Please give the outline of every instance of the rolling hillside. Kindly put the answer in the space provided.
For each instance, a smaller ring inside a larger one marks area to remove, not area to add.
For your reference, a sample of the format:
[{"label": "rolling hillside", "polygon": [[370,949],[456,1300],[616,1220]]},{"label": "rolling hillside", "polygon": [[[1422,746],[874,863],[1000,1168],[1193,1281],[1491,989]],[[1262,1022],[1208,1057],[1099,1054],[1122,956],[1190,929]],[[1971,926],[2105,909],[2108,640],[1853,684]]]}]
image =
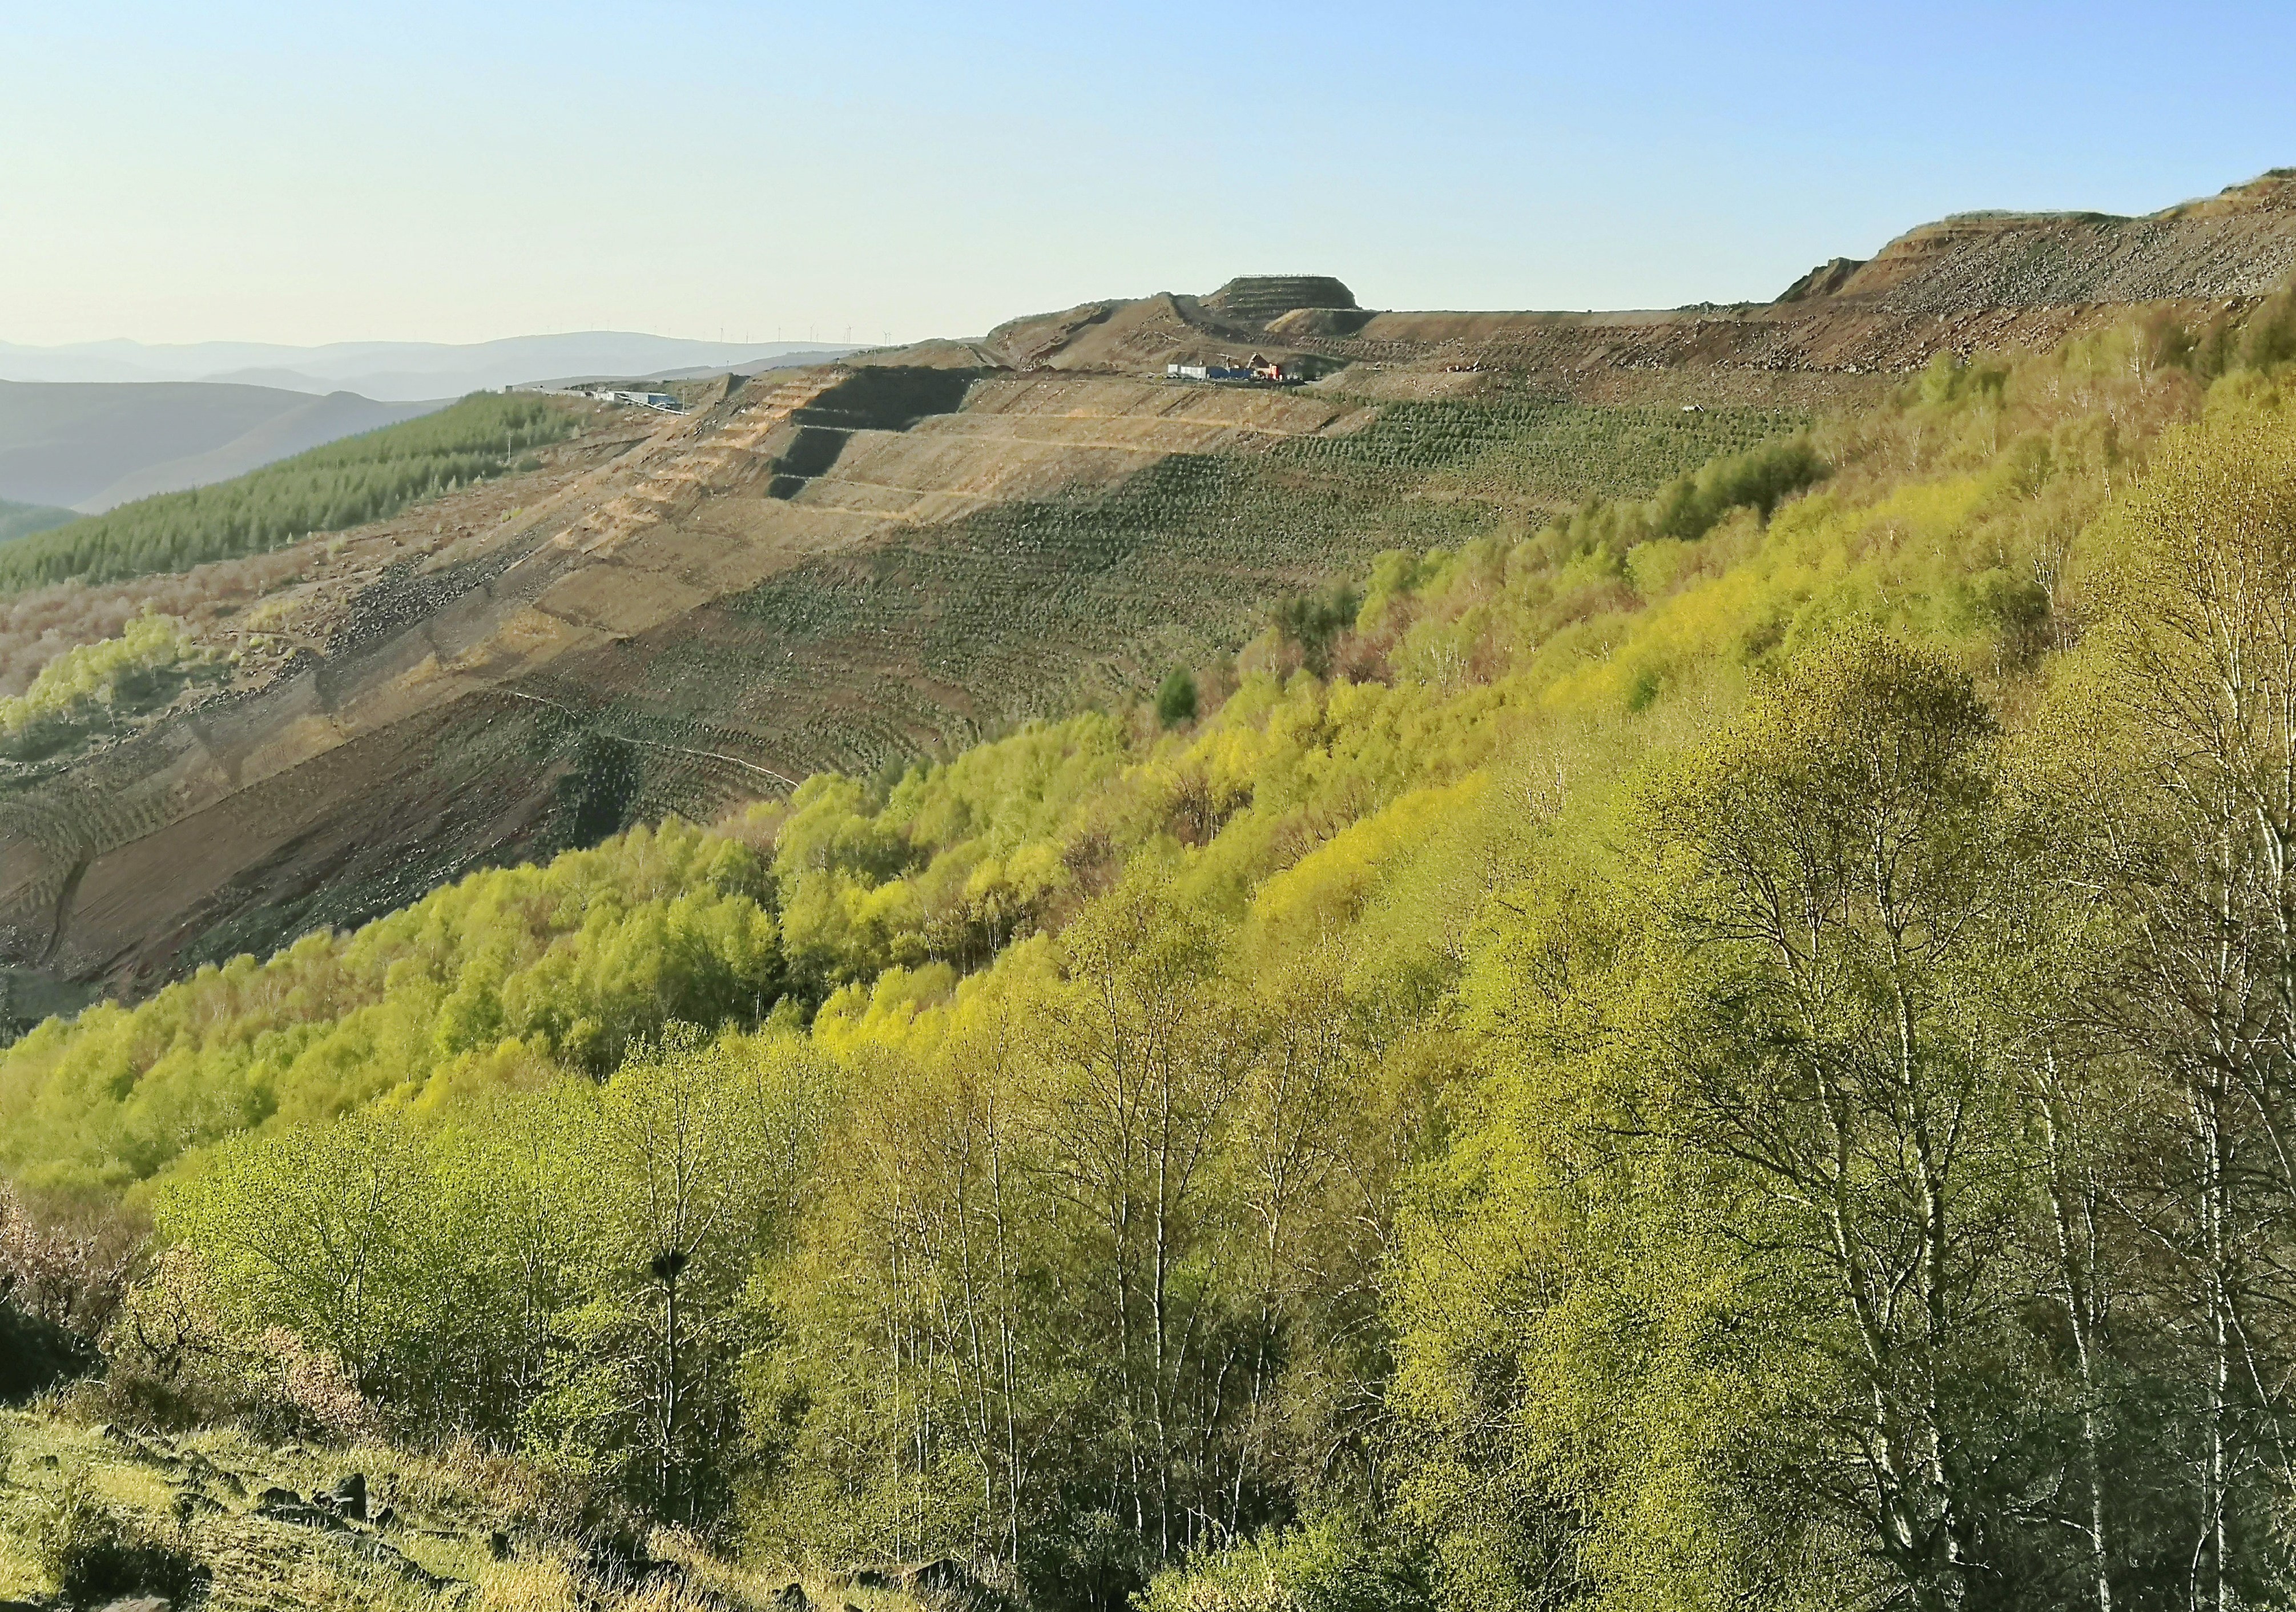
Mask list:
[{"label": "rolling hillside", "polygon": [[29,505],[0,500],[0,541],[50,529],[77,518],[74,511],[47,506]]},{"label": "rolling hillside", "polygon": [[428,413],[441,403],[380,403],[345,392],[315,398],[267,386],[193,383],[49,383],[0,382],[0,498],[94,513],[144,496],[227,480],[315,446]]},{"label": "rolling hillside", "polygon": [[[12,773],[0,849],[0,956],[30,981],[139,992],[189,966],[385,911],[471,867],[535,856],[673,812],[707,819],[827,767],[865,773],[1095,698],[1122,697],[1250,632],[1258,611],[1395,548],[1423,548],[1532,526],[1590,498],[1643,498],[1680,473],[1878,399],[1935,358],[2075,343],[2126,326],[2132,305],[2096,298],[2124,287],[2194,343],[2273,342],[2288,310],[2267,296],[2296,242],[2290,186],[2277,177],[2148,220],[1984,218],[1911,234],[1874,260],[1769,306],[1627,315],[1416,314],[1273,303],[1352,301],[1338,281],[1236,282],[1213,293],[1096,304],[832,367],[693,388],[696,407],[602,464],[577,458],[520,506],[439,504],[428,530],[333,540],[263,613],[273,630],[306,647],[267,682],[243,678],[185,714],[62,747]],[[1167,382],[1166,363],[1257,350],[1321,372],[1314,384],[1279,391]],[[2021,278],[2000,266],[2045,259],[2058,267]]]},{"label": "rolling hillside", "polygon": [[[287,670],[305,703],[212,702],[160,727],[208,746],[172,777],[204,840],[131,791],[166,857],[331,825],[294,811],[380,732],[429,794],[360,782],[432,825],[550,753],[516,707],[599,695],[620,654],[644,665],[655,716],[617,712],[628,774],[591,769],[568,807],[612,821],[615,784],[668,778],[639,748],[762,755],[804,679],[759,677],[821,617],[918,665],[900,611],[960,597],[992,646],[1065,637],[1077,597],[1160,608],[1326,540],[1282,516],[1288,488],[1344,534],[1357,498],[1406,539],[1464,514],[1473,522],[1276,603],[1236,654],[1208,654],[1159,690],[872,777],[830,774],[530,864],[475,871],[357,931],[328,930],[39,1028],[0,1053],[0,1326],[40,1344],[18,1394],[103,1358],[40,1416],[1,1419],[23,1474],[0,1499],[0,1593],[175,1593],[206,1571],[218,1608],[419,1605],[449,1591],[486,1607],[798,1612],[905,1593],[947,1612],[1479,1612],[1479,1608],[2269,1606],[2289,1574],[2290,1256],[2288,851],[2296,745],[2284,695],[2296,609],[2296,364],[2260,318],[2222,370],[2144,315],[2052,352],[1938,361],[1877,401],[1546,520],[1496,515],[1498,489],[1642,473],[1681,409],[1456,407],[903,368],[824,374],[759,400],[756,502],[815,513],[772,530],[736,489],[678,494],[638,444],[611,501],[566,512],[409,633]],[[919,465],[946,456],[1028,488],[1015,504],[938,480],[972,580],[912,535],[883,579],[783,566],[776,637],[702,645],[684,680],[644,621],[725,621],[676,596],[831,517],[916,506]],[[174,870],[134,847],[59,892],[71,924],[159,891]],[[1059,506],[1046,475],[1144,435],[1163,456]],[[1906,1516],[1960,1517],[1956,1550],[1906,1547]],[[1714,407],[1689,426],[1754,437],[1772,422]],[[459,729],[407,721],[439,683]],[[1983,1460],[1901,1462],[1905,1439]],[[422,845],[370,808],[373,843]],[[2227,1493],[2211,1451],[2255,1475]]]}]

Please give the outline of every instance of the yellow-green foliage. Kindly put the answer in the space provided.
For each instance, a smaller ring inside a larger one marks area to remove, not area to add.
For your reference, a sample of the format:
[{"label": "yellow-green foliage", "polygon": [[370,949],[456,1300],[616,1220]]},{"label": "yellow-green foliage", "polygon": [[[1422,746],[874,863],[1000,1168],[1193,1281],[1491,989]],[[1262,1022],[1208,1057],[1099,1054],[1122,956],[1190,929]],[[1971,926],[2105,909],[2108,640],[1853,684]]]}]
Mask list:
[{"label": "yellow-green foliage", "polygon": [[102,1004],[70,1024],[50,1021],[0,1056],[0,1153],[12,1174],[36,1184],[129,1183],[162,1169],[183,1151],[259,1124],[322,1121],[381,1097],[442,1102],[465,1085],[491,1085],[536,1068],[611,1069],[628,1043],[676,1017],[709,1023],[769,1008],[780,991],[781,966],[760,859],[742,844],[673,822],[537,867],[483,872],[352,935],[312,934],[264,964],[248,957],[204,969],[133,1009]]},{"label": "yellow-green foliage", "polygon": [[[2035,1114],[2017,1107],[2024,1024],[2062,1006],[2028,972],[2071,948],[2036,942],[2033,784],[2005,775],[1997,742],[2116,596],[2083,580],[2111,509],[2175,422],[2202,422],[2199,453],[2284,451],[2284,382],[2128,363],[2128,341],[1914,379],[1890,406],[1689,478],[1656,501],[1379,559],[1344,629],[1300,608],[1227,663],[1191,669],[1213,698],[1177,729],[1133,711],[1037,726],[882,785],[824,776],[709,832],[674,822],[537,868],[479,874],[390,918],[42,1028],[0,1057],[0,1163],[49,1186],[159,1182],[165,1222],[185,1249],[280,1311],[293,1305],[251,1260],[316,1234],[342,1206],[303,1182],[378,1181],[388,1349],[318,1311],[302,1325],[363,1372],[390,1415],[476,1428],[693,1517],[732,1515],[767,1548],[839,1557],[993,1551],[1038,1584],[1126,1588],[1197,1550],[1201,1573],[1158,1581],[1157,1607],[1337,1605],[1351,1575],[1453,1607],[1800,1605],[1897,1593],[1949,1605],[1968,1585],[1860,1511],[1865,1454],[1924,1409],[1913,1384],[2031,1380],[2050,1417],[1984,1447],[2021,1495],[2071,1490],[2027,1459],[2077,1437],[2046,1278],[2031,1275]],[[1886,1382],[1859,1377],[1857,1312],[1825,1279],[1829,1246],[1902,1233],[1923,1114],[1956,1105],[1948,1292],[1899,1315]],[[762,1072],[806,1074],[743,1143],[664,1174],[707,1103]],[[690,1355],[674,1330],[682,1235],[653,1218],[688,1188],[724,1204]],[[1761,892],[1789,890],[1828,950],[1800,973],[1760,946]],[[1853,1160],[1834,1196],[1785,1190],[1758,1123],[1784,1105],[1792,1156]],[[1858,1134],[1830,1152],[1795,1094],[1818,1077],[1847,1082]],[[765,1206],[725,1188],[727,1161],[772,1155],[791,1188]],[[1899,1463],[1912,1514],[1939,1516],[1944,1459]],[[1234,1532],[1306,1511],[1309,1530],[1221,1556]],[[468,1290],[492,1331],[456,1334],[450,1294]],[[1893,929],[1898,869],[1922,899]],[[1329,1519],[1385,1507],[1361,1539]]]},{"label": "yellow-green foliage", "polygon": [[148,613],[132,620],[119,637],[72,647],[51,661],[21,695],[0,700],[0,745],[20,739],[29,731],[51,724],[70,724],[94,711],[108,712],[117,705],[143,703],[168,685],[168,674],[208,662],[213,653],[186,637],[184,622],[174,617]]},{"label": "yellow-green foliage", "polygon": [[[1103,714],[1045,725],[910,773],[880,800],[857,781],[824,776],[718,835],[672,823],[536,868],[479,874],[352,936],[310,936],[272,960],[208,968],[132,1010],[102,1006],[0,1053],[0,1163],[37,1181],[140,1180],[185,1148],[270,1118],[320,1118],[390,1091],[443,1090],[526,1061],[600,1072],[667,1018],[758,1020],[788,991],[807,1005],[890,966],[976,968],[1009,941],[1065,914],[1128,861],[1165,868],[1189,899],[1240,918],[1260,881],[1415,788],[1447,788],[1537,733],[1617,733],[1639,712],[1698,724],[1738,699],[1744,676],[1850,622],[1892,627],[1950,646],[1994,676],[2042,648],[2070,541],[2144,444],[2136,432],[2200,403],[2180,377],[2147,384],[2077,355],[2028,361],[2005,382],[1828,427],[1812,450],[1839,470],[1824,491],[1782,505],[1768,524],[1742,510],[1695,543],[1652,536],[1620,553],[1561,525],[1379,562],[1364,589],[1356,630],[1330,682],[1292,671],[1274,634],[1244,653],[1238,690],[1193,731],[1143,739]],[[2278,407],[2274,386],[2236,375],[2209,394],[2210,407],[2254,415]],[[1256,897],[1267,925],[1305,934],[1308,925],[1273,911],[1306,884],[1295,877]],[[159,624],[119,643],[163,644]]]}]

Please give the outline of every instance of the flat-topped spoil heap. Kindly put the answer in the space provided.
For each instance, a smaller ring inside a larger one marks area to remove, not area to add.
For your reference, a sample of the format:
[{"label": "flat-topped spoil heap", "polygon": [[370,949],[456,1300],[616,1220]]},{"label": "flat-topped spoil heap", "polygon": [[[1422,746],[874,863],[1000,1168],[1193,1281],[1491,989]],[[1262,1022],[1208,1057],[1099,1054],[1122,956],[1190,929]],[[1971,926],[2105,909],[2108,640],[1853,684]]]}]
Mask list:
[{"label": "flat-topped spoil heap", "polygon": [[1223,317],[1266,325],[1293,310],[1328,309],[1355,309],[1358,306],[1352,292],[1341,280],[1324,276],[1271,276],[1233,278],[1203,300],[1203,308]]}]

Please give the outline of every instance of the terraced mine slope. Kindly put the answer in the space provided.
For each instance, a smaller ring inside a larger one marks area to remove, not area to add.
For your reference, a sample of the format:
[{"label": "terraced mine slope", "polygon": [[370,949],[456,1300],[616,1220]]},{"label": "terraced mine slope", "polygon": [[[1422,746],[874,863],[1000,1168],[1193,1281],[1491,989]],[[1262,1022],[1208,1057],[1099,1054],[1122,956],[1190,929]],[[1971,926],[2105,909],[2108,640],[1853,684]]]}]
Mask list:
[{"label": "terraced mine slope", "polygon": [[[1963,219],[1909,234],[1868,264],[1836,263],[1774,305],[1631,315],[1370,313],[1341,282],[1313,276],[1233,282],[1213,294],[1099,303],[841,366],[688,389],[707,407],[652,428],[627,415],[532,473],[392,523],[270,556],[259,596],[190,629],[242,654],[231,678],[193,679],[151,716],[90,723],[0,769],[0,1019],[41,1011],[95,988],[135,994],[188,966],[383,911],[475,865],[539,855],[668,811],[705,818],[825,767],[864,771],[1097,693],[1125,693],[1249,628],[1255,611],[1386,548],[1448,542],[1598,496],[1640,495],[1709,458],[1780,434],[1942,351],[2052,341],[2128,312],[2088,293],[2122,287],[2238,316],[2296,259],[2296,188],[2279,177],[2152,219]],[[1167,362],[1255,351],[1292,358],[1322,378],[1280,391],[1167,382]]]},{"label": "terraced mine slope", "polygon": [[[702,817],[826,767],[864,769],[1066,702],[1085,687],[1130,687],[1239,625],[1254,603],[1304,588],[1388,545],[1457,539],[1511,504],[1542,507],[1595,493],[1639,492],[1721,450],[1792,429],[1796,416],[1761,411],[1595,410],[1505,394],[1472,404],[1371,407],[1342,394],[1185,387],[1127,377],[882,367],[815,371],[664,427],[625,456],[517,515],[386,572],[327,616],[334,629],[263,687],[211,699],[127,737],[14,768],[0,841],[0,920],[20,991],[78,981],[135,991],[179,968],[394,907],[478,861],[544,853],[670,810]],[[1411,496],[1447,475],[1446,497]]]}]

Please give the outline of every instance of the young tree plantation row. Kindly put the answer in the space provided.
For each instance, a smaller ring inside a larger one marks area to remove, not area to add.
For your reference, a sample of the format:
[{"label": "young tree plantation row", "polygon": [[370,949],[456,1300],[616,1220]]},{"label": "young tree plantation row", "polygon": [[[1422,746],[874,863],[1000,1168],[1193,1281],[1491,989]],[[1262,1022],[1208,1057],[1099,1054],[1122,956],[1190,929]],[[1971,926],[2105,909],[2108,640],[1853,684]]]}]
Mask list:
[{"label": "young tree plantation row", "polygon": [[2296,375],[2136,327],[2046,357],[1931,369],[1885,406],[1716,461],[1658,496],[1381,560],[1349,588],[1294,603],[1234,660],[1185,668],[1160,706],[1046,722],[875,784],[830,775],[707,829],[672,820],[537,866],[479,873],[389,917],[41,1027],[0,1055],[0,1146],[12,1298],[97,1371],[53,1401],[57,1413],[168,1427],[236,1419],[275,1437],[476,1444],[768,1561],[836,1565],[962,1557],[1033,1606],[1208,1612],[1909,1607],[2234,1608],[2290,1594],[2296,1310]]}]

